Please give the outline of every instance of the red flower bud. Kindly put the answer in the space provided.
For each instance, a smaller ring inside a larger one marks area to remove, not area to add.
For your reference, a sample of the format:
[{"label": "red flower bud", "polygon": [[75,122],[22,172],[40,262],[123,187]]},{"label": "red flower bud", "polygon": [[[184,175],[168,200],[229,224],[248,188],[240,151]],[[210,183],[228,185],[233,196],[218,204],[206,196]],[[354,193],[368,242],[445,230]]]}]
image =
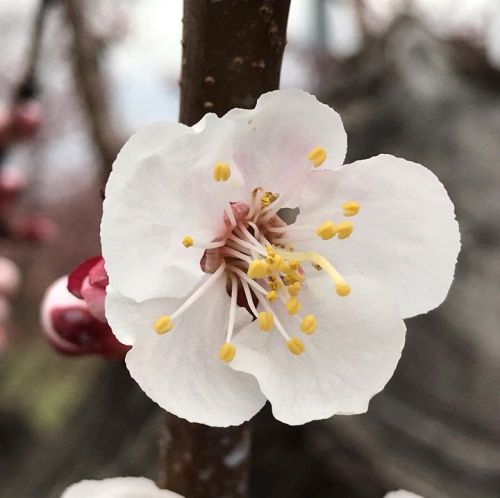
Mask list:
[{"label": "red flower bud", "polygon": [[[115,337],[106,321],[98,319],[90,309],[86,301],[76,297],[68,291],[68,277],[64,276],[57,280],[47,290],[41,308],[41,319],[43,330],[51,345],[59,352],[72,355],[99,354],[111,358],[123,358],[129,348],[118,341]],[[89,280],[87,275],[82,282]],[[104,295],[102,301],[102,308],[104,304]],[[104,289],[99,289],[105,294]],[[82,288],[86,285],[82,283]]]}]

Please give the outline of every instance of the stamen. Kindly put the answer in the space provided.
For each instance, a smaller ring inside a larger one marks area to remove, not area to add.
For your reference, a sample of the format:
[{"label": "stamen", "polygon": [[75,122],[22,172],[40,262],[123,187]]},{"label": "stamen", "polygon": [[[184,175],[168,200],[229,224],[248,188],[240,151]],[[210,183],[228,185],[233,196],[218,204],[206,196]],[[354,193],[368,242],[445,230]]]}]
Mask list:
[{"label": "stamen", "polygon": [[266,332],[271,330],[273,326],[273,313],[272,313],[268,311],[263,311],[258,314],[258,323],[261,330]]},{"label": "stamen", "polygon": [[289,285],[288,285],[287,289],[290,295],[293,296],[297,296],[299,293],[301,289],[301,283],[299,282],[294,282]]},{"label": "stamen", "polygon": [[230,308],[227,333],[226,337],[226,341],[228,344],[231,340],[234,329],[236,311],[237,303],[237,280],[233,273],[231,276],[231,285]]},{"label": "stamen", "polygon": [[286,304],[286,308],[288,312],[290,315],[294,315],[298,313],[299,312],[301,308],[301,304],[297,297],[292,296],[287,302]]},{"label": "stamen", "polygon": [[276,290],[271,290],[267,292],[266,298],[268,302],[272,303],[275,301],[278,296],[278,294]]},{"label": "stamen", "polygon": [[222,181],[226,181],[230,178],[231,174],[231,170],[228,164],[227,163],[217,162],[213,169],[213,179],[218,182]]},{"label": "stamen", "polygon": [[255,304],[248,284],[244,279],[240,280],[240,281],[242,285],[247,302],[247,303],[253,314],[256,318],[257,318],[259,314],[255,306]]},{"label": "stamen", "polygon": [[252,262],[252,258],[246,254],[229,247],[227,245],[221,250],[221,254],[224,255],[233,256],[237,258],[247,262],[250,263]]},{"label": "stamen", "polygon": [[314,167],[318,167],[322,165],[326,159],[327,155],[326,151],[324,148],[318,147],[314,147],[309,153],[307,157],[313,163]]},{"label": "stamen", "polygon": [[314,315],[310,314],[311,315],[307,315],[302,319],[301,326],[301,331],[306,334],[308,335],[313,334],[317,327],[317,321]]},{"label": "stamen", "polygon": [[264,260],[254,259],[256,260],[251,261],[248,268],[247,273],[250,278],[263,278],[270,274],[270,269],[268,263]]},{"label": "stamen", "polygon": [[193,246],[194,241],[192,237],[190,236],[185,236],[183,239],[182,243],[184,246],[184,247],[188,248],[192,246]]},{"label": "stamen", "polygon": [[226,363],[230,363],[234,358],[236,353],[236,348],[233,344],[229,343],[224,343],[221,347],[219,351],[219,356],[220,360]]},{"label": "stamen", "polygon": [[232,228],[233,230],[237,223],[236,220],[233,210],[230,204],[229,204],[225,207],[225,211],[227,215],[231,225],[231,230]]},{"label": "stamen", "polygon": [[328,240],[332,238],[338,233],[338,229],[336,225],[331,221],[326,221],[320,225],[316,228],[316,233],[320,238],[324,240]]},{"label": "stamen", "polygon": [[268,302],[263,299],[262,299],[257,295],[260,304],[264,307],[266,311],[270,312],[273,316],[273,318],[274,324],[282,336],[287,342],[291,340],[290,336],[287,334],[283,326],[276,315],[273,312],[271,307]]},{"label": "stamen", "polygon": [[222,262],[215,272],[204,282],[202,286],[195,291],[175,312],[170,315],[164,315],[157,319],[153,325],[153,329],[160,334],[164,334],[173,328],[173,322],[175,318],[179,316],[184,312],[198,300],[221,276],[224,273],[226,266],[224,262]]},{"label": "stamen", "polygon": [[291,353],[295,355],[300,355],[304,352],[305,348],[304,345],[300,339],[293,337],[287,341],[287,346]]},{"label": "stamen", "polygon": [[338,238],[340,239],[344,239],[348,237],[352,234],[353,230],[353,226],[351,222],[347,221],[346,221],[339,223],[336,228],[337,228]]},{"label": "stamen", "polygon": [[245,273],[240,269],[231,265],[227,267],[229,269],[236,273],[241,279],[241,280],[246,282],[249,284],[260,293],[265,296],[267,293],[266,289],[265,289],[259,284],[253,280]]},{"label": "stamen", "polygon": [[313,252],[289,252],[277,248],[276,251],[286,259],[294,259],[298,261],[309,261],[316,265],[320,266],[330,277],[333,280],[337,294],[342,297],[347,296],[350,292],[350,288],[341,275],[325,257]]},{"label": "stamen", "polygon": [[277,194],[270,192],[266,192],[262,195],[261,200],[261,207],[265,208],[269,206],[279,198],[279,194]]},{"label": "stamen", "polygon": [[249,249],[262,255],[266,255],[266,251],[264,250],[260,244],[258,246],[250,242],[241,239],[232,233],[228,238],[228,240],[231,240],[244,247]]},{"label": "stamen", "polygon": [[344,216],[348,217],[356,215],[359,211],[360,209],[360,205],[358,202],[354,201],[347,201],[342,204],[342,208],[344,213]]},{"label": "stamen", "polygon": [[173,325],[171,316],[168,315],[164,315],[162,316],[156,320],[153,326],[154,329],[157,334],[162,335],[170,331],[173,327]]}]

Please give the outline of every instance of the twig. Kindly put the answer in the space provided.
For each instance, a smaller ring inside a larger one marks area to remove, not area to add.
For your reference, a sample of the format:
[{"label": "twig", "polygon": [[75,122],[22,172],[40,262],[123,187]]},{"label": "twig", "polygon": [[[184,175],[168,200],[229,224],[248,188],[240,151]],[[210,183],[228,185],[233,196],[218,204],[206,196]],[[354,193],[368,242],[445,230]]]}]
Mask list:
[{"label": "twig", "polygon": [[86,2],[79,0],[61,0],[64,6],[68,20],[73,32],[73,56],[72,60],[75,79],[88,119],[92,135],[100,156],[104,172],[108,173],[123,141],[119,138],[113,125],[110,109],[106,83],[102,71],[100,56],[102,48],[102,41],[96,37],[88,27],[85,9]]}]

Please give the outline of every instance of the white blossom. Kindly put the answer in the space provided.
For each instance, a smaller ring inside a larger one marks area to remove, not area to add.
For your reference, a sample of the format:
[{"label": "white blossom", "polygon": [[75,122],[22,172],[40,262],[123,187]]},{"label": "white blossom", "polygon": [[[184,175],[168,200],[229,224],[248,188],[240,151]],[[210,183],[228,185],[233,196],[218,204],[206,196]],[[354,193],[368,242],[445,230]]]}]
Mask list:
[{"label": "white blossom", "polygon": [[365,413],[370,399],[383,388],[395,370],[404,342],[404,319],[433,309],[445,299],[453,277],[460,241],[453,205],[438,178],[423,166],[385,154],[343,166],[348,141],[338,113],[300,90],[280,90],[263,95],[253,110],[234,109],[221,118],[209,113],[194,127],[171,123],[155,123],[132,136],[119,154],[107,185],[101,232],[103,254],[110,281],[107,291],[106,317],[119,340],[133,347],[125,359],[132,376],[152,399],[168,411],[191,421],[217,426],[237,425],[250,418],[269,400],[276,418],[291,425],[341,414]]},{"label": "white blossom", "polygon": [[63,492],[61,498],[184,498],[176,493],[166,490],[160,490],[151,480],[140,477],[118,477],[99,480],[85,480],[72,485]]}]

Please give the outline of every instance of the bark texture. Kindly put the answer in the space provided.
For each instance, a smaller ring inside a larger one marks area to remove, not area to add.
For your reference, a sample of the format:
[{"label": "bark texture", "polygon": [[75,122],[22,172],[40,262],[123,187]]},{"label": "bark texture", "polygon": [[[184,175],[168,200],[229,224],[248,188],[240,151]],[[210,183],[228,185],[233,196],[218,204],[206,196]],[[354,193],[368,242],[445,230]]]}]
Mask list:
[{"label": "bark texture", "polygon": [[233,107],[252,108],[261,94],[278,88],[283,53],[286,43],[286,30],[290,0],[224,0],[220,1],[208,0],[184,0],[183,51],[181,89],[180,121],[189,125],[196,123],[206,112],[213,112],[221,116]]}]

